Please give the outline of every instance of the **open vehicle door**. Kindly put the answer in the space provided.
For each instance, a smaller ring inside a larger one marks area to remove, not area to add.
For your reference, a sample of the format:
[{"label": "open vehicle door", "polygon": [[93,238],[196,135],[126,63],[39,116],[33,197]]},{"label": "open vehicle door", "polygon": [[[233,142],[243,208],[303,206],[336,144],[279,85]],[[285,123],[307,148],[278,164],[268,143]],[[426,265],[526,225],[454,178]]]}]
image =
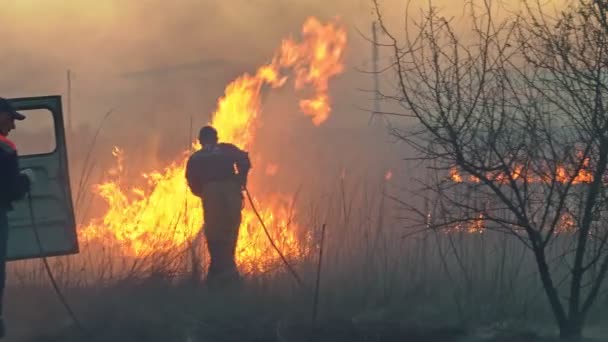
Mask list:
[{"label": "open vehicle door", "polygon": [[[7,250],[7,260],[14,260],[73,254],[78,253],[78,246],[68,167],[66,141],[60,96],[9,99],[15,109],[26,116],[26,120],[16,122],[17,129],[11,132],[10,137],[17,147],[21,169],[32,169],[35,174],[35,181],[31,188],[32,204],[36,226],[34,227],[27,198],[14,203],[14,210],[9,213],[9,234]],[[41,241],[41,247],[37,241],[34,228],[36,228]]]}]

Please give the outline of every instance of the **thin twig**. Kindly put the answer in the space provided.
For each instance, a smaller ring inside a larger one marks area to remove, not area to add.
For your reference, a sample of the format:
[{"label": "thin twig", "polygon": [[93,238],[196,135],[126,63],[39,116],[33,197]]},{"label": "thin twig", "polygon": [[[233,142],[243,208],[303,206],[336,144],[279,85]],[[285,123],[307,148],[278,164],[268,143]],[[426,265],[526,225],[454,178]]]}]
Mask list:
[{"label": "thin twig", "polygon": [[316,322],[318,309],[319,294],[321,275],[323,255],[324,245],[325,236],[326,224],[322,225],[319,253],[317,268],[316,280],[314,298],[313,305],[312,320],[313,326]]}]

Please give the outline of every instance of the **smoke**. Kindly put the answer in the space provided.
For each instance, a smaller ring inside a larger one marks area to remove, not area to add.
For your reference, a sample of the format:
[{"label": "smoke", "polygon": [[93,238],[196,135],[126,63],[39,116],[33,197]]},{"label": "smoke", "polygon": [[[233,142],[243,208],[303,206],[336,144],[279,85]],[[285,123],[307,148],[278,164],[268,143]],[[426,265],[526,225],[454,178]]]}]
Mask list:
[{"label": "smoke", "polygon": [[[371,44],[359,32],[369,37],[373,13],[371,0],[230,0],[130,1],[110,0],[94,2],[51,0],[5,0],[0,15],[2,48],[0,52],[0,96],[17,97],[58,94],[66,96],[66,71],[72,70],[72,121],[75,129],[70,150],[72,163],[78,164],[88,152],[88,144],[97,126],[108,110],[114,111],[105,122],[96,152],[97,157],[110,156],[111,145],[124,146],[127,156],[135,155],[153,167],[161,166],[187,148],[198,127],[206,123],[226,85],[237,76],[269,61],[283,38],[298,34],[305,17],[314,16],[326,20],[336,17],[349,29],[349,45],[346,72],[330,82],[333,109],[331,118],[320,128],[314,127],[309,118],[298,112],[297,103],[288,89],[267,95],[257,146],[269,160],[292,166],[279,168],[276,179],[291,179],[317,173],[340,174],[344,168],[377,169],[380,175],[406,153],[403,147],[390,143],[384,128],[372,129],[367,125],[374,95],[363,90],[372,90],[372,77],[356,69],[371,70]],[[399,32],[406,8],[402,0],[381,1],[387,24]],[[462,6],[449,6],[453,3],[444,0],[437,3],[455,13],[462,12]],[[384,91],[390,92],[393,85],[388,75],[383,80]],[[383,64],[390,62],[390,54],[384,53],[379,61]],[[413,6],[426,6],[425,0]]]},{"label": "smoke", "polygon": [[250,71],[270,58],[283,37],[291,33],[297,33],[306,16],[315,15],[327,19],[342,12],[346,1],[322,5],[321,1],[281,1],[259,0],[255,1],[235,0],[221,2],[215,1],[185,0],[170,2],[155,0],[132,2],[110,0],[96,3],[53,0],[21,0],[4,2],[0,19],[3,24],[2,38],[0,93],[11,97],[66,93],[66,69],[73,71],[73,93],[74,123],[94,122],[110,107],[124,108],[123,117],[137,116],[132,111],[148,112],[155,117],[171,114],[173,118],[194,115],[201,116],[211,112],[226,83],[243,72]]},{"label": "smoke", "polygon": [[[211,112],[226,83],[243,72],[250,71],[270,58],[283,37],[297,33],[307,15],[327,19],[338,16],[350,31],[349,68],[343,78],[331,84],[341,103],[354,103],[349,97],[357,97],[356,87],[370,88],[370,77],[356,72],[355,67],[369,67],[370,44],[358,34],[357,29],[368,35],[373,15],[371,0],[336,0],[332,1],[310,0],[229,0],[225,1],[199,0],[164,1],[160,0],[129,1],[111,0],[92,2],[53,0],[5,0],[0,15],[2,48],[0,52],[0,94],[11,97],[66,93],[66,69],[73,71],[73,92],[74,124],[95,122],[111,107],[123,108],[121,117],[132,118],[135,124],[141,117],[136,112],[148,112],[146,116],[180,118],[193,116],[202,117]],[[399,33],[403,24],[404,2],[396,0],[381,1],[387,23]],[[462,4],[454,6],[452,1],[443,0],[433,2],[449,16],[464,14]],[[426,1],[414,1],[410,7],[415,15],[416,8],[429,6]]]}]

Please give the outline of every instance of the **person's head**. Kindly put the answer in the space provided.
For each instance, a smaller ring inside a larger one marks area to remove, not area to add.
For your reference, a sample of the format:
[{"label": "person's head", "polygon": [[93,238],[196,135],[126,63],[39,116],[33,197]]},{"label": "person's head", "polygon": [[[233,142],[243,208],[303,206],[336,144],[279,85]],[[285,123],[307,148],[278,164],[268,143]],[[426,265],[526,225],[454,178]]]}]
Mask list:
[{"label": "person's head", "polygon": [[25,116],[17,112],[6,99],[0,97],[0,135],[7,136],[11,130],[15,129],[15,120],[21,120],[25,119]]},{"label": "person's head", "polygon": [[199,132],[199,140],[200,142],[203,146],[208,145],[212,145],[217,144],[218,140],[218,138],[217,131],[211,126],[203,126]]}]

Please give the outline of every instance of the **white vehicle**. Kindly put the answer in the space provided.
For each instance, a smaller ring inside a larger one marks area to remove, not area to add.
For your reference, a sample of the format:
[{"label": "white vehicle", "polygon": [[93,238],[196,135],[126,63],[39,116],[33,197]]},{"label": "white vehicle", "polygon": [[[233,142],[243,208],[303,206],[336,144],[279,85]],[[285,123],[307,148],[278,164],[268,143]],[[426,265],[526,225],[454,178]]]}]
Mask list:
[{"label": "white vehicle", "polygon": [[[33,169],[36,179],[31,188],[31,200],[34,217],[32,217],[27,197],[14,203],[14,210],[9,213],[9,234],[7,250],[7,261],[74,254],[79,252],[71,191],[63,116],[60,96],[43,96],[45,97],[17,98],[9,100],[16,110],[26,115],[26,120],[18,122],[16,130],[11,133],[11,139],[16,143],[19,155],[20,169]],[[44,132],[42,139],[33,139],[27,132],[35,131]],[[36,231],[40,239],[40,245],[36,237]],[[35,225],[31,219],[35,218]]]}]

